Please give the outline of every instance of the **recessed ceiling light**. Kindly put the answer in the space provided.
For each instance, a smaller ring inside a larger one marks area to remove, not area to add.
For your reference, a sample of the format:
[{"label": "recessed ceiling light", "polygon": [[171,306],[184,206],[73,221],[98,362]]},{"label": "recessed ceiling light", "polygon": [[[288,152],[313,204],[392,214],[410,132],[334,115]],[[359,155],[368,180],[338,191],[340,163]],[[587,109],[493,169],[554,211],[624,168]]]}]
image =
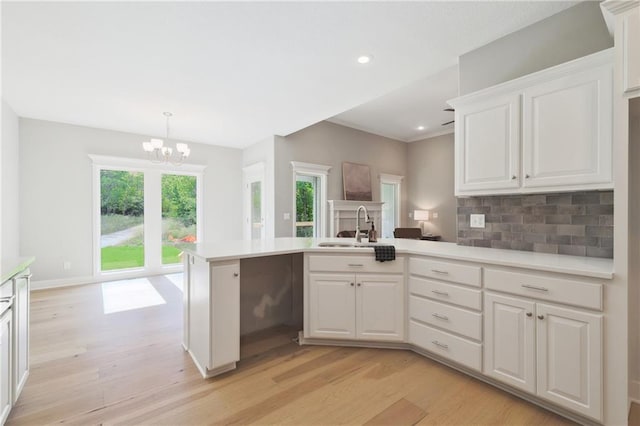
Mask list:
[{"label": "recessed ceiling light", "polygon": [[424,130],[425,130],[425,126],[421,126],[423,125],[419,126],[418,125],[417,130],[421,131]]},{"label": "recessed ceiling light", "polygon": [[362,55],[357,58],[357,62],[361,64],[367,64],[371,62],[373,58],[373,56],[371,55]]}]

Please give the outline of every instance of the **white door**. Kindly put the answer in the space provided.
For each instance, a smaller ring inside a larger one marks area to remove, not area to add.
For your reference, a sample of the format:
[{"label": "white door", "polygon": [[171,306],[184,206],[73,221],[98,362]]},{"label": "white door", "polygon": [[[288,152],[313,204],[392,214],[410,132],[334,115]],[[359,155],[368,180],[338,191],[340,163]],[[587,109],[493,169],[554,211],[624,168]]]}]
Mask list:
[{"label": "white door", "polygon": [[352,339],[356,338],[355,311],[355,274],[309,274],[309,307],[310,337],[327,338]]},{"label": "white door", "polygon": [[4,314],[0,320],[0,424],[4,424],[8,416],[12,406],[12,371],[11,367],[12,363],[12,310],[8,309]]},{"label": "white door", "polygon": [[402,341],[404,337],[405,320],[404,297],[404,277],[400,275],[387,275],[357,274],[356,279],[356,334],[358,339],[384,341]]},{"label": "white door", "polygon": [[259,163],[243,168],[243,196],[244,200],[243,204],[244,218],[244,239],[252,240],[261,239],[265,239],[265,231],[266,231],[264,214],[265,212],[265,188],[264,167],[263,163]]},{"label": "white door", "polygon": [[523,188],[534,188],[547,187],[551,190],[559,186],[566,187],[593,184],[602,189],[602,183],[612,183],[612,67],[608,65],[599,68],[572,75],[533,87],[524,91],[523,98],[523,147],[524,171]]},{"label": "white door", "polygon": [[489,376],[515,387],[534,393],[536,389],[535,367],[536,363],[535,338],[535,303],[526,300],[485,293],[484,356],[484,373]]},{"label": "white door", "polygon": [[537,381],[537,395],[572,410],[600,421],[602,420],[602,378],[603,374],[602,341],[602,316],[544,304],[537,304],[537,358],[538,362]]},{"label": "white door", "polygon": [[456,108],[456,133],[455,137],[456,161],[456,195],[488,193],[494,193],[498,190],[511,190],[519,188],[520,182],[520,95],[509,95],[494,98],[489,101],[464,107]]}]

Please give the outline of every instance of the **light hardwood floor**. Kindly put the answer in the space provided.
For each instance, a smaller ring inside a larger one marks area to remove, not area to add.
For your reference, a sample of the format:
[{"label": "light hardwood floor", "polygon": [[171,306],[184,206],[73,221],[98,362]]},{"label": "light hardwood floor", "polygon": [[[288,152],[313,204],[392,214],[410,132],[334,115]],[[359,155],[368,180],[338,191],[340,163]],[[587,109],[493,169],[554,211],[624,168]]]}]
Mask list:
[{"label": "light hardwood floor", "polygon": [[162,305],[107,315],[103,314],[100,284],[32,292],[31,376],[8,421],[10,425],[56,423],[79,424],[263,424],[379,424],[408,425],[518,424],[523,425],[572,424],[567,420],[409,351],[301,346],[291,342],[292,331],[283,327],[243,338],[242,359],[237,370],[214,379],[203,380],[181,346],[182,322],[181,293],[165,277],[152,277],[151,281],[168,303]]}]

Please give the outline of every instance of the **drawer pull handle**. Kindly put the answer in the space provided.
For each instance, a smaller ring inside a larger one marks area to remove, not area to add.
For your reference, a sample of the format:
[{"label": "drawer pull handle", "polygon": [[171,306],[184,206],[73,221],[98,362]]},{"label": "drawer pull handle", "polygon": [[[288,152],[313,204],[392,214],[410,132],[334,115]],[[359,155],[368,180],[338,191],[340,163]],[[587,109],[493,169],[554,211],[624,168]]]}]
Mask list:
[{"label": "drawer pull handle", "polygon": [[353,267],[361,267],[364,265],[362,264],[350,264],[352,263],[348,264],[348,266]]},{"label": "drawer pull handle", "polygon": [[534,286],[529,285],[525,284],[520,285],[524,288],[532,290],[540,291],[544,292],[548,292],[549,291],[547,288]]},{"label": "drawer pull handle", "polygon": [[432,290],[432,293],[442,296],[448,296],[450,295],[446,292],[436,290]]},{"label": "drawer pull handle", "polygon": [[544,315],[538,315],[538,317],[537,315],[538,319],[543,320],[544,319]]},{"label": "drawer pull handle", "polygon": [[436,318],[442,320],[447,321],[450,319],[447,316],[441,315],[437,313],[433,313],[432,316]]},{"label": "drawer pull handle", "polygon": [[432,269],[431,271],[437,274],[449,275],[448,274],[450,273],[447,271],[435,269]]},{"label": "drawer pull handle", "polygon": [[533,313],[532,315],[532,312],[526,312],[526,316],[528,317],[532,317]]},{"label": "drawer pull handle", "polygon": [[444,349],[448,349],[448,345],[441,343],[436,340],[435,340],[431,342],[433,343],[433,344],[440,347]]},{"label": "drawer pull handle", "polygon": [[9,296],[11,297],[4,297],[0,298],[0,303],[12,303],[14,299],[14,296]]}]

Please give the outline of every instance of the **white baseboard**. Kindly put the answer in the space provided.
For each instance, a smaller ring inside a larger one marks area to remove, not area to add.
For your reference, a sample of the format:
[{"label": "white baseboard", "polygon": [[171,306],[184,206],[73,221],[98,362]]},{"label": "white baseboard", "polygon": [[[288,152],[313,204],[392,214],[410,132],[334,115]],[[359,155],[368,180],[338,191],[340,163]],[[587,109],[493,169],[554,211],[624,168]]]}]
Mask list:
[{"label": "white baseboard", "polygon": [[182,272],[182,266],[178,267],[172,267],[162,271],[147,272],[143,271],[136,271],[121,273],[106,274],[99,276],[84,276],[45,280],[35,280],[31,282],[31,290],[33,291],[81,285],[98,283],[110,281],[124,280],[128,279],[162,275],[177,273]]},{"label": "white baseboard", "polygon": [[634,402],[640,404],[640,380],[630,380],[629,385],[629,399]]}]

